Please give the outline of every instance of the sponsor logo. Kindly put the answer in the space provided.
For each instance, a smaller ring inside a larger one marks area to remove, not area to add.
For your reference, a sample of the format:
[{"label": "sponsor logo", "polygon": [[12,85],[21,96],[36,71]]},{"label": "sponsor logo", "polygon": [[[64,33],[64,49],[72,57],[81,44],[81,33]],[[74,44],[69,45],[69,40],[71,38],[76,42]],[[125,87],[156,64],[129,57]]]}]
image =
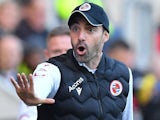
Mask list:
[{"label": "sponsor logo", "polygon": [[77,86],[76,90],[79,96],[81,94],[82,88],[78,87]]},{"label": "sponsor logo", "polygon": [[81,94],[82,88],[78,87],[84,80],[84,79],[80,77],[72,86],[69,86],[69,92],[71,92],[71,91],[76,89],[76,90],[79,96]]}]

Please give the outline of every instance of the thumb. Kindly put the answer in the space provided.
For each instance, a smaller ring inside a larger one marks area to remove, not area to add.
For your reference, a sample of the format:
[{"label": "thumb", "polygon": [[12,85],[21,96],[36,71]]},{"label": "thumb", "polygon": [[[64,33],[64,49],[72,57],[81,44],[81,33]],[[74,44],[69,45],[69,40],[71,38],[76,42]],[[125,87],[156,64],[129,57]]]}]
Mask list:
[{"label": "thumb", "polygon": [[41,100],[41,103],[44,104],[54,104],[55,103],[55,99],[49,98],[48,98]]}]

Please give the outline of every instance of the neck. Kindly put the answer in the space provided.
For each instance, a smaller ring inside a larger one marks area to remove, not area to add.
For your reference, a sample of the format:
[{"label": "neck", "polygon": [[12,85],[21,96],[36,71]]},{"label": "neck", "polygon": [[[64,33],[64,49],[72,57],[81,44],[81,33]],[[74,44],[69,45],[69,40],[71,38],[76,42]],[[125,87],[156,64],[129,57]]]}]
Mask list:
[{"label": "neck", "polygon": [[86,65],[87,66],[91,69],[96,69],[98,66],[100,62],[102,55],[102,51],[99,55],[98,53],[97,56],[92,59],[88,62],[85,63]]},{"label": "neck", "polygon": [[[76,61],[81,64],[85,64],[89,69],[96,69],[97,68],[99,64],[103,53],[102,54],[102,50],[101,53],[98,54],[93,58],[87,62],[80,62]],[[75,58],[77,60],[75,56],[75,54],[73,50],[73,55]]]}]

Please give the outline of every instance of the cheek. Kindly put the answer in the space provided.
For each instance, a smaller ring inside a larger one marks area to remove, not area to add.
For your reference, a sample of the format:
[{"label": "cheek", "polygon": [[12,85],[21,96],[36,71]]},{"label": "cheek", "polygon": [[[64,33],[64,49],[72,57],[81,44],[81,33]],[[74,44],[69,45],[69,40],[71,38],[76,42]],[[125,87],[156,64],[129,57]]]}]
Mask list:
[{"label": "cheek", "polygon": [[71,40],[71,44],[74,48],[78,42],[78,40],[74,39]]},{"label": "cheek", "polygon": [[74,41],[78,41],[79,36],[78,33],[74,33],[72,31],[70,34],[72,43]]},{"label": "cheek", "polygon": [[88,46],[93,47],[91,48],[96,48],[100,46],[101,46],[102,42],[103,41],[99,39],[101,38],[93,38],[87,41]]}]

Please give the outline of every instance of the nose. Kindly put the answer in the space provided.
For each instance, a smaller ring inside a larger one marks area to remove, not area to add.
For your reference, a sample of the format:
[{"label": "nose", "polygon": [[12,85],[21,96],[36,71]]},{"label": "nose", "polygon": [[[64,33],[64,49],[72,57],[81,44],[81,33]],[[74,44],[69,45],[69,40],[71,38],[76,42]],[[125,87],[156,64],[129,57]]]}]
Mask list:
[{"label": "nose", "polygon": [[80,31],[79,34],[79,40],[84,41],[85,39],[86,34],[85,33],[84,31]]}]

